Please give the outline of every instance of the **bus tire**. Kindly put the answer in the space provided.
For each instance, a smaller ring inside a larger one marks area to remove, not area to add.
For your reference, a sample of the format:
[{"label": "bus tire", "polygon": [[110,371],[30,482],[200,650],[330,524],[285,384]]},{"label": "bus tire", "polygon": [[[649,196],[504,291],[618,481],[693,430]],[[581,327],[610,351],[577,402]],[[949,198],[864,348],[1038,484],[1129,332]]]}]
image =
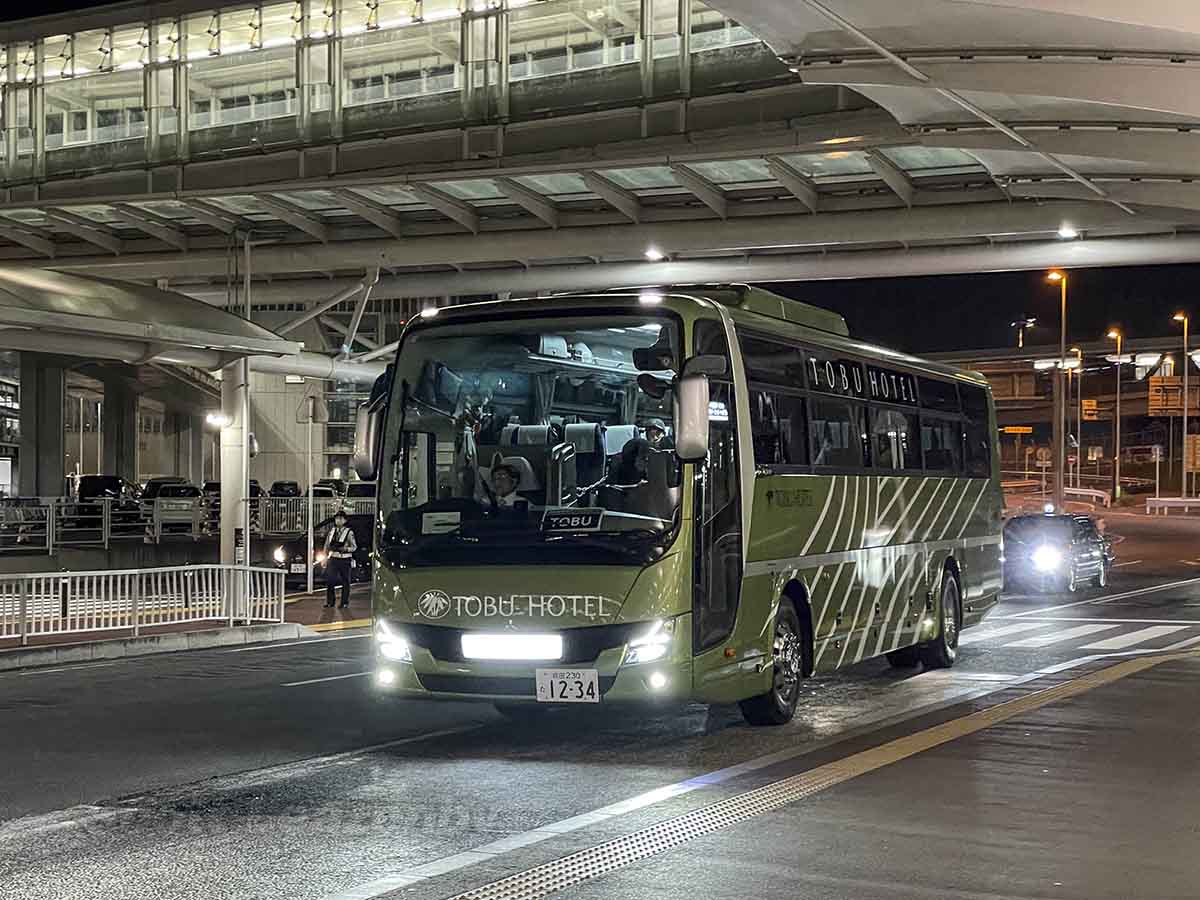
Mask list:
[{"label": "bus tire", "polygon": [[917,645],[900,648],[889,652],[886,655],[887,660],[890,665],[897,668],[911,668],[916,666],[921,662],[920,649]]},{"label": "bus tire", "polygon": [[739,702],[744,719],[750,724],[757,726],[774,726],[786,724],[793,718],[798,702],[804,663],[804,635],[799,617],[792,602],[785,599],[780,602],[776,616],[772,647],[773,667],[771,688],[767,692]]},{"label": "bus tire", "polygon": [[939,612],[939,625],[937,637],[919,646],[919,658],[926,669],[948,668],[953,665],[957,657],[959,635],[961,631],[961,592],[957,575],[951,566],[947,566],[943,574]]}]

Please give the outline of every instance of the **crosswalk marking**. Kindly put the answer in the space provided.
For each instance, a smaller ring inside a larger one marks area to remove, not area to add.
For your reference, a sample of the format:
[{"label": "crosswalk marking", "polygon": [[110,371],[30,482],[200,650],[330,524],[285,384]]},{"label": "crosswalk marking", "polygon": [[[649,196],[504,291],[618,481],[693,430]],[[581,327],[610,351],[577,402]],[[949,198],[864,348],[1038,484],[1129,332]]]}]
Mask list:
[{"label": "crosswalk marking", "polygon": [[1148,627],[1086,645],[1080,649],[1087,650],[1120,650],[1147,641],[1183,630],[1187,626],[1172,626],[1158,625]]},{"label": "crosswalk marking", "polygon": [[1048,634],[1040,635],[1011,643],[1006,646],[1020,648],[1039,648],[1066,641],[1103,631],[1106,631],[1121,627],[1115,624],[1091,624],[1078,626],[1061,631],[1055,631]]},{"label": "crosswalk marking", "polygon": [[968,630],[960,639],[960,645],[967,645],[984,642],[996,638],[1021,632],[1047,627],[1048,622],[1034,622],[1028,621],[977,632]]}]

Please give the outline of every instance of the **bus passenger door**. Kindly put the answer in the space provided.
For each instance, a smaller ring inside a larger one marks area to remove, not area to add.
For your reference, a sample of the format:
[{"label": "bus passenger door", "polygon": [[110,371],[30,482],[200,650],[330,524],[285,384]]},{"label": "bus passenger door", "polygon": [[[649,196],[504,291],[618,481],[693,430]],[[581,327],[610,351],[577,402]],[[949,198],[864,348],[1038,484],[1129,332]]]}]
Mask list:
[{"label": "bus passenger door", "polygon": [[742,576],[741,525],[733,385],[713,379],[710,388],[710,436],[707,462],[697,467],[696,496],[696,539],[697,553],[693,619],[693,651],[698,655],[724,641],[732,632],[737,614]]}]

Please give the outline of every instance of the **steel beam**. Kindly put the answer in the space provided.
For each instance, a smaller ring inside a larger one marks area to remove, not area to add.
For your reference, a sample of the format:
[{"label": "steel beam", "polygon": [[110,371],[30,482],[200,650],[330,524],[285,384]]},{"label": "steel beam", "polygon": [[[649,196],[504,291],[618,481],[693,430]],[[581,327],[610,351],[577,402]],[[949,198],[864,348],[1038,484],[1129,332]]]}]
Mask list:
[{"label": "steel beam", "polygon": [[188,235],[170,220],[129,204],[117,203],[110,206],[116,218],[147,234],[181,250],[185,251],[189,248]]},{"label": "steel beam", "polygon": [[[638,261],[593,264],[495,268],[439,273],[413,273],[382,278],[374,293],[380,298],[477,295],[504,291],[519,295],[562,290],[592,290],[662,284],[828,280],[1034,270],[1065,266],[1070,268],[1200,263],[1200,237],[1164,234],[1138,237],[1098,238],[1067,242],[1058,239],[1002,242],[931,248],[858,251],[842,253],[818,251],[753,255],[740,254],[700,259],[679,259],[661,263]],[[278,283],[255,292],[260,300],[277,290],[280,297],[293,296],[305,288]],[[196,294],[196,290],[183,286],[179,292]],[[321,289],[328,290],[328,282],[320,282]]]},{"label": "steel beam", "polygon": [[706,206],[723,219],[727,219],[729,214],[729,201],[722,189],[707,179],[682,165],[674,165],[670,167],[676,179],[684,188],[692,193]]},{"label": "steel beam", "polygon": [[266,210],[288,224],[308,234],[323,243],[328,243],[330,239],[330,227],[320,217],[285,200],[274,196],[256,195],[255,199]]},{"label": "steel beam", "polygon": [[494,179],[496,185],[507,197],[554,230],[559,227],[559,210],[551,199],[536,192],[508,177],[499,177]]},{"label": "steel beam", "polygon": [[640,222],[642,217],[642,205],[636,194],[597,172],[584,171],[582,177],[588,189],[599,196],[606,202],[624,215],[634,223]]},{"label": "steel beam", "polygon": [[49,233],[25,224],[17,225],[6,225],[0,225],[0,236],[8,240],[26,247],[47,257],[54,258],[56,254],[56,245]]},{"label": "steel beam", "polygon": [[393,210],[383,204],[379,203],[349,189],[339,189],[332,192],[343,206],[360,217],[395,237],[401,237],[403,233],[403,219]]},{"label": "steel beam", "polygon": [[480,230],[480,217],[478,211],[467,203],[451,196],[429,185],[422,183],[414,183],[407,185],[408,190],[438,211],[455,221],[474,234],[478,234]]},{"label": "steel beam", "polygon": [[766,161],[769,172],[778,181],[798,200],[814,213],[818,212],[820,207],[820,198],[814,183],[810,179],[794,169],[787,163],[778,157],[768,157]]},{"label": "steel beam", "polygon": [[870,167],[908,207],[912,208],[915,192],[914,187],[908,176],[886,157],[882,153],[875,151],[869,151],[865,154]]},{"label": "steel beam", "polygon": [[115,255],[120,255],[124,243],[102,224],[94,221],[65,209],[51,208],[44,211],[46,217],[66,231]]},{"label": "steel beam", "polygon": [[349,327],[328,316],[321,316],[318,321],[343,336],[343,344],[342,349],[343,353],[349,353],[348,346],[356,341],[361,344],[369,350],[375,350],[379,346],[377,342],[358,334],[352,334]]},{"label": "steel beam", "polygon": [[277,334],[285,335],[340,304],[350,299],[357,292],[364,289],[366,285],[366,281],[359,281],[340,290],[334,294],[308,308],[305,312],[274,329]]},{"label": "steel beam", "polygon": [[[966,238],[1049,236],[1067,219],[1081,230],[1114,229],[1140,231],[1155,221],[1135,222],[1109,205],[1093,202],[1022,202],[992,201],[948,206],[915,204],[911,210],[891,208],[845,213],[754,215],[723,220],[707,217],[686,221],[652,222],[615,227],[610,224],[564,228],[552,233],[543,228],[488,232],[484,241],[468,235],[437,235],[397,241],[390,239],[346,241],[326,245],[279,243],[263,246],[255,251],[255,276],[313,273],[331,270],[449,266],[491,266],[504,261],[597,257],[605,259],[641,259],[647,246],[655,245],[670,253],[752,253],[756,248],[869,249],[882,243],[956,241]],[[184,254],[128,253],[117,259],[98,256],[57,258],[55,268],[65,271],[127,279],[225,278],[227,263],[225,250],[216,248]]]},{"label": "steel beam", "polygon": [[221,207],[207,200],[196,198],[189,198],[183,201],[194,218],[225,234],[232,234],[241,224],[241,218]]}]

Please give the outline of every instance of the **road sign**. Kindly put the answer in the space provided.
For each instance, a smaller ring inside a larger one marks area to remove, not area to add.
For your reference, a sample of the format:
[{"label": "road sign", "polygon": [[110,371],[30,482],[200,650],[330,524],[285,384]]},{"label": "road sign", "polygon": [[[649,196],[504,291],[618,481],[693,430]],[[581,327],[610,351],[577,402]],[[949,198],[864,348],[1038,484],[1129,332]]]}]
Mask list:
[{"label": "road sign", "polygon": [[1148,381],[1148,406],[1147,411],[1149,416],[1167,416],[1182,415],[1183,410],[1182,389],[1182,378],[1178,376],[1149,376]]},{"label": "road sign", "polygon": [[1151,446],[1151,461],[1160,462],[1163,458],[1163,450],[1162,445],[1156,445]]},{"label": "road sign", "polygon": [[1049,447],[1039,447],[1036,454],[1036,458],[1038,465],[1049,465],[1051,461],[1051,452]]},{"label": "road sign", "polygon": [[1200,471],[1200,435],[1189,434],[1187,437],[1186,449],[1187,461],[1187,471],[1192,472]]},{"label": "road sign", "polygon": [[310,420],[316,424],[326,424],[329,420],[328,406],[324,396],[322,382],[315,380],[309,380],[302,395],[302,400],[296,411],[296,424],[307,424]]},{"label": "road sign", "polygon": [[1081,401],[1083,421],[1099,421],[1098,401],[1094,400],[1085,399]]},{"label": "road sign", "polygon": [[1041,468],[1047,468],[1051,467],[1052,463],[1049,459],[1039,459],[1035,461],[1035,466]]},{"label": "road sign", "polygon": [[1097,462],[1103,458],[1103,447],[1098,445],[1090,445],[1087,449],[1087,458],[1088,462]]},{"label": "road sign", "polygon": [[1004,434],[1023,435],[1033,434],[1033,430],[1032,426],[1005,426],[1000,429]]}]

